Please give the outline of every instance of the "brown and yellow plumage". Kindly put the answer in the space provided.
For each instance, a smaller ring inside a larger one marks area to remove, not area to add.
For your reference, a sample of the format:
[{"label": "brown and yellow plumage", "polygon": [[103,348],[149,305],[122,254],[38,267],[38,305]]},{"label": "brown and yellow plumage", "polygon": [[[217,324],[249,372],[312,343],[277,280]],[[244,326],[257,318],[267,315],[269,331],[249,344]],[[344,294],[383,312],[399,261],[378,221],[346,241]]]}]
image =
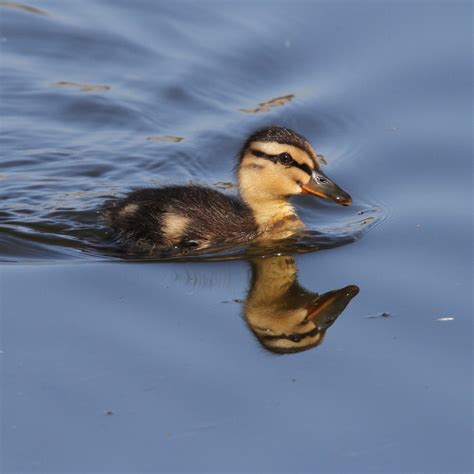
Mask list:
[{"label": "brown and yellow plumage", "polygon": [[320,171],[313,148],[304,137],[286,128],[280,127],[268,127],[257,131],[248,138],[241,150],[238,171],[240,197],[233,197],[203,186],[189,185],[135,190],[123,198],[106,203],[103,212],[104,219],[122,241],[130,247],[160,251],[191,248],[200,249],[247,242],[256,238],[267,239],[287,237],[304,226],[287,198],[304,193],[331,199],[343,205],[351,204],[351,198]]}]

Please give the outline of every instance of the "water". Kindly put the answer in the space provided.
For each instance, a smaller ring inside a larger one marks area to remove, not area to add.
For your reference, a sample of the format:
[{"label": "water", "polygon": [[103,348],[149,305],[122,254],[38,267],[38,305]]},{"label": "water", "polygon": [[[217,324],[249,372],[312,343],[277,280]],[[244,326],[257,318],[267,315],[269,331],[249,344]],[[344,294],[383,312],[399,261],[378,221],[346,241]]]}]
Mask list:
[{"label": "water", "polygon": [[[85,2],[37,1],[28,5],[1,1],[1,103],[0,232],[2,343],[2,467],[5,472],[271,471],[308,472],[472,472],[472,71],[471,67],[472,7],[471,2],[259,2],[255,3],[103,1]],[[354,206],[345,209],[310,197],[294,200],[309,230],[305,236],[275,247],[228,249],[170,262],[126,257],[100,221],[98,211],[104,201],[133,187],[198,181],[232,193],[234,159],[244,139],[253,129],[270,124],[285,125],[307,136],[328,163],[323,169],[354,197]],[[292,335],[309,307],[312,315],[305,339],[278,339],[291,353],[275,356],[275,334]]]}]

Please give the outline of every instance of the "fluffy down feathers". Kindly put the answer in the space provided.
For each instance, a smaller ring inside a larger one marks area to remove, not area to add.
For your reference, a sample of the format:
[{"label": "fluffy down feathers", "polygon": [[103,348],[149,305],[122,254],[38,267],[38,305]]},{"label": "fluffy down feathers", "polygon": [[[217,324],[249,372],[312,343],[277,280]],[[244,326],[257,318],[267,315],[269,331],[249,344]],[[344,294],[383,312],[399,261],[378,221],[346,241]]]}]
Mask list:
[{"label": "fluffy down feathers", "polygon": [[250,209],[241,200],[202,186],[190,185],[192,186],[171,186],[154,189],[140,189],[132,192],[122,199],[108,202],[105,206],[103,215],[106,222],[115,232],[119,238],[133,248],[155,250],[169,250],[174,247],[182,249],[189,248],[199,249],[232,243],[241,243],[253,239],[257,234],[257,227]]}]

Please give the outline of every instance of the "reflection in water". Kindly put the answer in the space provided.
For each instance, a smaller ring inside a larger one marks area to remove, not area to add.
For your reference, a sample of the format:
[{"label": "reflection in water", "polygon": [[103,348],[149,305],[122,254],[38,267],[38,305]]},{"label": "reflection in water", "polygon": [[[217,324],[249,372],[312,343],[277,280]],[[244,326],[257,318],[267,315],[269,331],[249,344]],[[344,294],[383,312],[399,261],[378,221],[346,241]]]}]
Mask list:
[{"label": "reflection in water", "polygon": [[244,312],[245,318],[250,328],[264,348],[275,353],[290,353],[303,351],[317,346],[323,341],[326,330],[332,325],[348,304],[359,292],[359,287],[351,285],[322,294],[309,291],[300,286],[297,280],[297,267],[293,257],[271,257],[251,260],[252,275],[250,287],[244,306]]}]

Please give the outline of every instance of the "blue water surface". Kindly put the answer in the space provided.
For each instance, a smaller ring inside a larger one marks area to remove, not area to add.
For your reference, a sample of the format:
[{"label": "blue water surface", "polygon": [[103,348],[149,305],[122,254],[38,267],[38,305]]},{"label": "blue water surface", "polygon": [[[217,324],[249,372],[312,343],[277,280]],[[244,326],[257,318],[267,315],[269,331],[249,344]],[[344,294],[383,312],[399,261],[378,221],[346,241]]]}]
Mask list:
[{"label": "blue water surface", "polygon": [[[2,391],[1,462],[2,472],[372,472],[472,473],[472,3],[468,1],[323,1],[191,2],[92,0],[76,2],[32,0],[29,4],[0,1],[1,45],[0,283]],[[309,230],[324,233],[324,239],[297,242],[293,247],[271,251],[278,272],[256,272],[256,262],[240,251],[231,260],[170,262],[125,260],[97,214],[103,202],[136,186],[197,182],[235,193],[233,168],[239,148],[251,130],[271,124],[289,126],[307,137],[328,162],[323,169],[353,196],[355,206],[344,208],[308,197],[294,201]],[[279,281],[300,282],[301,298],[277,298],[271,291],[263,308],[272,318],[303,305],[307,297],[354,285],[360,290],[340,313],[319,344],[308,350],[282,355],[269,352],[256,334],[250,315],[260,283],[277,291]]]}]

